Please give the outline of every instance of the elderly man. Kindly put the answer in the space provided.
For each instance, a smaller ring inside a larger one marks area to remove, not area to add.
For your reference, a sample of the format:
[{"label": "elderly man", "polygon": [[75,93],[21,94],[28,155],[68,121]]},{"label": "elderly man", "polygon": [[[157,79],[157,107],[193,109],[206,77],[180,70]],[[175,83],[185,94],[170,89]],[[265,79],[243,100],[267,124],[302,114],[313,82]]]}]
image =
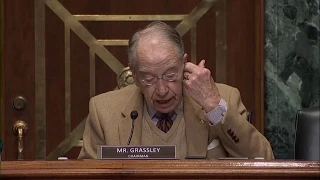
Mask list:
[{"label": "elderly man", "polygon": [[126,145],[131,131],[131,121],[130,113],[135,110],[139,113],[135,123],[135,128],[130,145],[175,145],[177,158],[182,159],[188,156],[203,156],[209,159],[217,159],[221,157],[246,157],[250,158],[261,157],[272,160],[273,154],[269,143],[246,119],[246,110],[241,101],[239,90],[223,84],[215,83],[209,71],[205,66],[205,59],[197,65],[187,61],[187,55],[184,51],[183,41],[175,29],[162,22],[153,22],[143,29],[135,33],[129,43],[129,49],[128,53],[130,70],[132,70],[135,84],[118,90],[105,93],[94,97],[90,100],[89,115],[83,137],[84,144],[79,156],[80,159],[87,158],[97,158],[97,146],[102,145]]}]

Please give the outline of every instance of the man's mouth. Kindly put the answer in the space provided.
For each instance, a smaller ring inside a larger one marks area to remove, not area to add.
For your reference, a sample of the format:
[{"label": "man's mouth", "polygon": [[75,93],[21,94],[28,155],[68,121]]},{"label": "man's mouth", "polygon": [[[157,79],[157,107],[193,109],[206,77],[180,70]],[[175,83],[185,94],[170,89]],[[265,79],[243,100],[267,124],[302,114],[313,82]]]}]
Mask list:
[{"label": "man's mouth", "polygon": [[164,104],[168,103],[171,99],[167,99],[169,100],[158,100],[156,101],[160,104]]}]

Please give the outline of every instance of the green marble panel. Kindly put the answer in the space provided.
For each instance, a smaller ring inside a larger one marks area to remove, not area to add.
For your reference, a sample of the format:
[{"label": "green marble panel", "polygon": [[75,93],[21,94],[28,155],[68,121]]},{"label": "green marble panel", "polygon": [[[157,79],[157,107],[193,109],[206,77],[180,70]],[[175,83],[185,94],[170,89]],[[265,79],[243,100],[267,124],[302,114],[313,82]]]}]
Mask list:
[{"label": "green marble panel", "polygon": [[320,82],[320,76],[319,43],[320,39],[319,22],[319,0],[266,0],[265,3],[265,95],[265,134],[272,146],[276,158],[281,159],[290,159],[294,157],[293,153],[295,129],[295,117],[297,110],[302,108],[319,106]]}]

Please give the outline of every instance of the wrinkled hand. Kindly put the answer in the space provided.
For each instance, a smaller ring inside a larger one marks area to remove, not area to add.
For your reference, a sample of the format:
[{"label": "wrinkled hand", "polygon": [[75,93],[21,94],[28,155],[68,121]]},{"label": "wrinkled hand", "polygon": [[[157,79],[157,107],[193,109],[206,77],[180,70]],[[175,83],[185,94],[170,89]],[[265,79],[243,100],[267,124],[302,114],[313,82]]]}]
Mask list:
[{"label": "wrinkled hand", "polygon": [[185,90],[189,95],[192,98],[201,106],[203,107],[206,112],[208,112],[212,110],[219,105],[219,103],[221,99],[220,94],[211,75],[211,73],[209,69],[205,68],[204,63],[205,65],[205,60],[203,60],[197,65],[189,62],[185,63],[184,76],[184,82],[183,80]]}]

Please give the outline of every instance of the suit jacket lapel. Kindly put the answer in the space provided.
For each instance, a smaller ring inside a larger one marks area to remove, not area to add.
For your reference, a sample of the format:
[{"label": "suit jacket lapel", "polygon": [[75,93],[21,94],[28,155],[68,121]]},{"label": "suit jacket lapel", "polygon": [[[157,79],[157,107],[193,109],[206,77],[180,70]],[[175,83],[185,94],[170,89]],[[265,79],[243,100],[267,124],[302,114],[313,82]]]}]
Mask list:
[{"label": "suit jacket lapel", "polygon": [[132,124],[132,120],[130,116],[131,112],[135,109],[138,113],[138,117],[134,122],[134,130],[131,141],[130,145],[140,145],[141,143],[141,132],[142,128],[143,108],[144,101],[143,99],[143,95],[140,90],[139,88],[134,85],[133,84],[134,87],[132,92],[132,96],[129,99],[126,105],[123,109],[122,112],[123,118],[119,123],[119,128],[120,144],[123,145],[127,145],[128,140],[131,132]]},{"label": "suit jacket lapel", "polygon": [[184,117],[186,129],[187,149],[187,156],[206,156],[208,141],[208,135],[209,131],[208,120],[205,116],[205,112],[203,111],[201,106],[196,103],[192,98],[187,95],[184,95]]}]

